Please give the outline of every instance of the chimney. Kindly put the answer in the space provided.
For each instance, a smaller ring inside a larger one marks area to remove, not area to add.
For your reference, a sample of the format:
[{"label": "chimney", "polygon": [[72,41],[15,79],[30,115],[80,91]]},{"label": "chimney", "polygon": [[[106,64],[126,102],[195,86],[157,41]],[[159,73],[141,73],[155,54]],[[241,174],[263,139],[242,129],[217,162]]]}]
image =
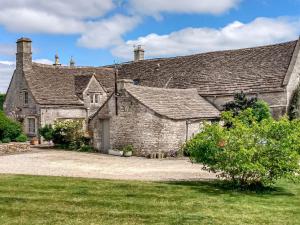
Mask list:
[{"label": "chimney", "polygon": [[58,54],[56,52],[55,57],[55,64],[54,62],[53,66],[61,66]]},{"label": "chimney", "polygon": [[16,69],[26,70],[30,70],[32,67],[32,43],[31,39],[22,37],[24,38],[17,39],[17,44],[16,63]]},{"label": "chimney", "polygon": [[71,57],[70,62],[70,67],[73,67],[71,68],[75,67],[75,62],[73,58],[74,57]]},{"label": "chimney", "polygon": [[144,60],[144,56],[145,50],[141,47],[143,46],[139,45],[138,46],[134,48],[134,62],[141,61],[139,60]]},{"label": "chimney", "polygon": [[117,90],[118,92],[122,92],[126,87],[126,85],[131,84],[133,84],[133,80],[129,79],[120,79],[118,80],[117,81]]}]

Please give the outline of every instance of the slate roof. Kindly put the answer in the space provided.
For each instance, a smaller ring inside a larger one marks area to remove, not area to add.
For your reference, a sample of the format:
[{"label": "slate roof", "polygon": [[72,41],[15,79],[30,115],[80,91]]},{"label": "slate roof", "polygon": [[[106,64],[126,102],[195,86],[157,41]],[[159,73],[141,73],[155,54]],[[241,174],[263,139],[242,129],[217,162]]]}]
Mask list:
[{"label": "slate roof", "polygon": [[92,76],[94,75],[99,82],[109,91],[114,84],[114,73],[113,69],[111,69],[100,67],[79,67],[71,68],[71,67],[43,65],[44,64],[32,63],[32,70],[26,71],[24,72],[25,78],[34,97],[39,104],[52,105],[84,105],[78,95],[80,93],[84,90]]},{"label": "slate roof", "polygon": [[259,47],[235,50],[213,52],[172,58],[153,59],[123,64],[120,68],[120,78],[127,79],[140,79],[140,85],[159,87],[163,87],[168,83],[168,88],[196,88],[201,96],[212,95],[217,95],[232,94],[242,90],[247,93],[273,92],[284,90],[283,81],[287,73],[297,42],[297,40],[285,43]]},{"label": "slate roof", "polygon": [[220,117],[220,112],[212,105],[199,95],[196,89],[174,89],[158,88],[148,87],[130,84],[126,84],[125,89],[130,95],[136,99],[142,104],[155,112],[160,115],[168,118],[177,120],[190,119],[214,119]]}]

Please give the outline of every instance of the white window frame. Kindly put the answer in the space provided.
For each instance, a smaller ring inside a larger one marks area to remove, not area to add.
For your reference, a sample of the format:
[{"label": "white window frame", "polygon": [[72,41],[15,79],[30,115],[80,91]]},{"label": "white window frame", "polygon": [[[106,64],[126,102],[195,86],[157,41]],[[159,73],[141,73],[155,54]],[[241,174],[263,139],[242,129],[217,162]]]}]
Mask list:
[{"label": "white window frame", "polygon": [[101,94],[99,93],[90,93],[90,100],[91,104],[96,104],[96,105],[100,104],[100,98]]}]

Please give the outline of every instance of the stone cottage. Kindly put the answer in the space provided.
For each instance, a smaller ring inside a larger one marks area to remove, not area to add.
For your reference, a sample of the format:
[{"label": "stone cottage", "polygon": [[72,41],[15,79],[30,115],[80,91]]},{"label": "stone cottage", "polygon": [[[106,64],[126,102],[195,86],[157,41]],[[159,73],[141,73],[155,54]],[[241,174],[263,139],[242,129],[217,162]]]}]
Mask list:
[{"label": "stone cottage", "polygon": [[[97,67],[77,67],[72,59],[69,66],[63,66],[58,62],[60,57],[56,56],[54,65],[45,65],[32,62],[32,41],[27,38],[22,38],[17,41],[16,68],[8,89],[4,107],[7,114],[23,123],[25,132],[32,137],[37,136],[37,129],[46,124],[52,124],[55,120],[74,119],[82,120],[86,127],[90,127],[94,132],[95,138],[94,143],[98,149],[106,145],[101,142],[101,126],[110,127],[111,131],[102,133],[109,136],[114,147],[126,143],[118,141],[115,125],[123,124],[125,117],[113,115],[113,104],[121,115],[132,113],[128,118],[128,124],[138,110],[142,111],[141,117],[152,117],[154,121],[152,128],[156,127],[164,132],[163,127],[169,123],[175,126],[173,139],[183,140],[188,135],[182,124],[196,120],[215,119],[216,114],[210,116],[210,109],[214,107],[221,111],[223,105],[232,99],[235,93],[243,91],[250,96],[255,96],[266,101],[271,107],[273,115],[277,117],[286,113],[294,91],[299,84],[300,64],[300,40],[273,45],[243,49],[205,53],[178,57],[144,60],[145,50],[139,45],[134,51],[134,61],[118,65],[118,71],[111,66]],[[170,100],[171,95],[182,97],[184,91],[178,89],[186,89],[189,99],[197,100],[201,106],[196,104],[199,115],[193,119],[194,112],[191,105],[185,107],[182,101],[175,98]],[[185,117],[180,122],[165,112],[158,111],[155,105],[160,105],[164,110],[177,111],[185,109]],[[160,139],[159,144],[153,135],[155,132],[148,136],[146,131],[149,127],[145,126],[145,136],[139,140],[149,143],[153,141],[155,149],[160,148],[161,144],[166,139]],[[128,79],[133,80],[134,85],[128,83],[121,91],[116,83],[116,79]],[[149,151],[142,143],[138,143],[140,153]],[[129,138],[133,127],[128,125],[128,132],[122,131]],[[165,98],[174,103],[175,108],[163,101]],[[133,104],[132,110],[126,106],[127,101]],[[182,132],[180,138],[174,134],[180,130]],[[173,147],[163,146],[165,152]],[[204,116],[201,110],[208,111],[208,115]],[[106,117],[111,118],[109,122],[99,123],[105,121]],[[162,95],[151,98],[156,92]],[[118,105],[124,101],[125,107]],[[142,125],[138,130],[143,131]],[[197,90],[197,98],[194,96]],[[117,117],[121,120],[116,122]]]},{"label": "stone cottage", "polygon": [[56,55],[56,61],[54,65],[45,65],[32,62],[31,40],[27,38],[22,38],[17,41],[16,68],[8,89],[4,105],[4,109],[7,115],[23,123],[24,129],[28,136],[35,137],[38,135],[38,128],[47,124],[51,124],[56,120],[72,119],[81,120],[86,124],[87,118],[93,113],[106,101],[107,97],[112,90],[114,81],[113,78],[114,71],[108,68],[94,67],[74,67],[74,65],[66,66],[60,66],[58,57]]},{"label": "stone cottage", "polygon": [[215,120],[219,118],[220,113],[217,109],[198,94],[196,89],[175,89],[157,88],[134,85],[133,80],[119,80],[117,92],[110,96],[96,114],[92,116],[89,124],[94,136],[94,147],[105,153],[110,149],[120,149],[127,145],[133,145],[136,154],[146,156],[154,152],[159,152],[169,154],[180,148],[183,143],[192,136],[200,131],[200,126],[201,122]]}]

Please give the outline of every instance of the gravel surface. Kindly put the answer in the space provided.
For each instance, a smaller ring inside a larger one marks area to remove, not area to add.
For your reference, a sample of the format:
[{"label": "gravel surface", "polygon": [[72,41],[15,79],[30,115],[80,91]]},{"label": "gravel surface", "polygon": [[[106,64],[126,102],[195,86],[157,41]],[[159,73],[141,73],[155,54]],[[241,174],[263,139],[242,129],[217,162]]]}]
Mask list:
[{"label": "gravel surface", "polygon": [[35,149],[29,153],[1,156],[0,157],[0,173],[11,174],[41,175],[52,176],[80,177],[91,178],[126,180],[162,181],[167,180],[195,180],[214,179],[215,175],[202,170],[200,164],[193,164],[187,159],[149,159],[137,157],[132,157],[128,158],[112,156],[95,153],[82,153],[66,151],[48,150],[39,150]]}]

